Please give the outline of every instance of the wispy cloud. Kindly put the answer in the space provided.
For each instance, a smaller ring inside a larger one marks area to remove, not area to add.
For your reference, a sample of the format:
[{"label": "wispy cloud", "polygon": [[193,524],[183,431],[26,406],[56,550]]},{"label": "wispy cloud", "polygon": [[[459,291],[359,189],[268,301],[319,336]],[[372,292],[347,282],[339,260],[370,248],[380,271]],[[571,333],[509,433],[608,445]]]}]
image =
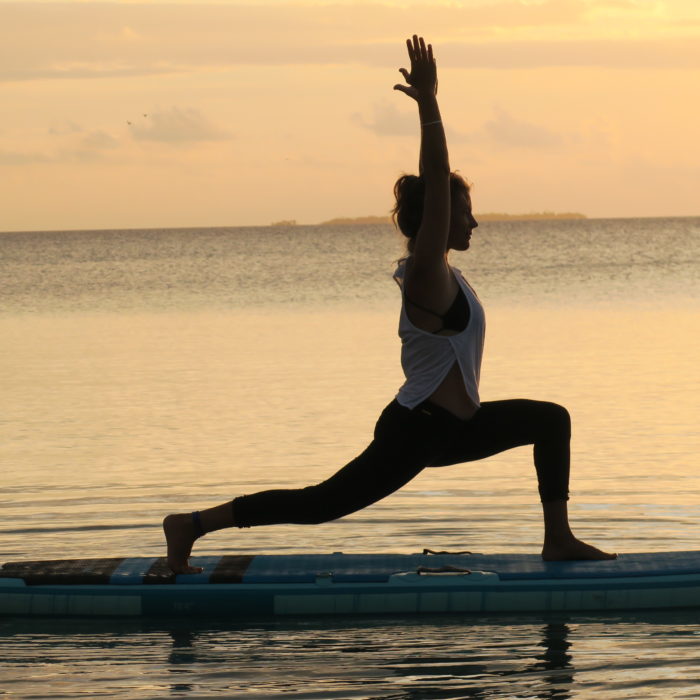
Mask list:
[{"label": "wispy cloud", "polygon": [[469,44],[453,42],[441,45],[440,50],[443,65],[491,69],[521,69],[551,67],[595,67],[615,69],[685,69],[696,70],[700,64],[700,43],[695,39],[676,39],[603,39],[548,41],[499,41],[477,44]]},{"label": "wispy cloud", "polygon": [[188,146],[206,142],[230,139],[231,135],[211,122],[197,109],[173,107],[168,109],[155,111],[151,114],[140,114],[129,124],[125,124],[123,129],[91,129],[73,121],[67,120],[53,124],[47,131],[48,138],[33,148],[27,144],[26,149],[0,147],[0,165],[21,166],[39,164],[86,163],[108,160],[140,157],[134,142],[150,142],[164,146],[173,145]]},{"label": "wispy cloud", "polygon": [[[616,68],[696,68],[700,60],[700,44],[695,37],[682,37],[676,18],[668,25],[655,9],[658,3],[637,3],[630,0],[547,0],[538,3],[505,0],[473,6],[426,4],[407,7],[372,4],[361,4],[362,32],[357,32],[360,9],[355,5],[161,5],[145,3],[76,3],[37,5],[33,3],[0,3],[1,44],[0,80],[102,78],[182,72],[251,65],[311,65],[354,64],[394,67],[406,58],[398,40],[417,26],[425,27],[439,48],[439,63],[444,67],[511,69],[550,66],[602,66]],[[612,12],[621,17],[644,18],[646,30],[632,39],[627,31],[615,37],[598,30],[587,32],[588,22],[603,22],[599,17]],[[650,28],[664,26],[666,34]]]},{"label": "wispy cloud", "polygon": [[92,162],[103,159],[106,153],[117,149],[123,146],[123,140],[105,130],[97,129],[87,129],[82,125],[70,120],[66,120],[52,124],[47,130],[48,139],[40,139],[41,146],[22,150],[14,148],[10,149],[0,149],[0,165],[31,165],[40,163],[49,164],[57,164],[69,162]]},{"label": "wispy cloud", "polygon": [[[419,134],[419,123],[415,109],[405,111],[398,108],[395,103],[385,99],[372,104],[372,117],[367,117],[360,113],[352,113],[349,120],[357,126],[380,136],[417,138]],[[461,142],[470,141],[477,137],[476,133],[471,134],[460,131],[449,124],[445,125],[447,135],[450,142]],[[411,99],[396,93],[395,100],[401,102],[414,104]]]},{"label": "wispy cloud", "polygon": [[[461,131],[448,124],[445,124],[449,143],[470,143],[495,145],[504,149],[522,149],[545,150],[583,141],[582,135],[559,132],[540,124],[514,116],[500,105],[494,105],[492,116],[472,131]],[[399,137],[406,136],[417,138],[420,130],[415,112],[403,112],[387,100],[373,104],[373,117],[367,118],[358,113],[353,113],[350,118],[353,123],[380,136]]]},{"label": "wispy cloud", "polygon": [[382,101],[374,104],[372,110],[373,114],[369,119],[358,113],[352,113],[351,120],[354,124],[379,135],[404,135],[415,136],[417,132],[417,118],[414,112],[408,112],[399,110],[396,105],[388,101]]},{"label": "wispy cloud", "polygon": [[495,107],[495,114],[493,118],[486,121],[480,130],[486,138],[506,147],[515,148],[547,149],[560,146],[565,139],[561,135],[543,126],[524,120],[515,118],[505,110],[499,107]]},{"label": "wispy cloud", "polygon": [[137,121],[131,122],[130,126],[133,137],[137,140],[162,142],[176,144],[225,140],[231,137],[229,133],[213,124],[202,113],[195,109],[173,107],[167,110],[144,115]]},{"label": "wispy cloud", "polygon": [[27,151],[25,152],[0,149],[0,165],[7,165],[12,166],[36,164],[37,163],[48,163],[55,160],[51,155],[37,151]]},{"label": "wispy cloud", "polygon": [[95,151],[110,150],[118,148],[120,144],[118,140],[113,136],[105,131],[97,130],[88,133],[82,138],[80,143],[82,148]]},{"label": "wispy cloud", "polygon": [[83,127],[72,121],[63,121],[63,122],[52,125],[48,131],[51,136],[63,136],[69,134],[81,133],[84,131]]}]

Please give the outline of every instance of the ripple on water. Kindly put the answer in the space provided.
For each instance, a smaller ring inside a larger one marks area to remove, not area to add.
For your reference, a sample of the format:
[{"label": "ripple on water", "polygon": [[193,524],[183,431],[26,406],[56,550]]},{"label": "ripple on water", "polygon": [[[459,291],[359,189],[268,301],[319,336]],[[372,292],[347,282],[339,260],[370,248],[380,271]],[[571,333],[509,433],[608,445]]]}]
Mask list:
[{"label": "ripple on water", "polygon": [[40,697],[51,686],[51,697],[101,696],[148,697],[167,695],[246,697],[343,698],[422,698],[497,697],[575,698],[601,693],[607,699],[639,697],[691,697],[700,669],[697,626],[679,612],[641,616],[540,618],[506,617],[489,619],[433,617],[429,620],[375,618],[347,621],[298,620],[240,625],[194,623],[128,623],[42,622],[7,622],[2,625],[5,691],[21,697]]}]

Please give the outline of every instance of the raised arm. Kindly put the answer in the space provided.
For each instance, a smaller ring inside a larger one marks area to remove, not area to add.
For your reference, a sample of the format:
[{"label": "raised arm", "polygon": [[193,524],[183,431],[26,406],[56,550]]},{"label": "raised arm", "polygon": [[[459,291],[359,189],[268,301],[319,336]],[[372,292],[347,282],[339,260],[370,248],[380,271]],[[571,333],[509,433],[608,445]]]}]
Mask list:
[{"label": "raised arm", "polygon": [[437,72],[431,44],[426,45],[422,37],[414,35],[412,40],[406,40],[411,67],[410,73],[404,68],[400,69],[408,85],[395,85],[393,89],[400,90],[417,101],[421,127],[420,168],[425,187],[423,214],[413,251],[413,281],[418,282],[417,276],[428,286],[428,296],[442,296],[444,285],[448,282],[446,258],[446,252],[450,221],[450,167],[446,139],[436,95],[437,85]]}]

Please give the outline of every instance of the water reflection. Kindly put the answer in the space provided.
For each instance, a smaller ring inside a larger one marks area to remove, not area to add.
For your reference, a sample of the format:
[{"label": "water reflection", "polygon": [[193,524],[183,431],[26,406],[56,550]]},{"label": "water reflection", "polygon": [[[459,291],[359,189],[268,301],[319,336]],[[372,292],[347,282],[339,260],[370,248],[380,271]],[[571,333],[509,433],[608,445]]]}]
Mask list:
[{"label": "water reflection", "polygon": [[202,620],[188,621],[4,620],[0,625],[4,690],[17,697],[46,696],[51,687],[70,688],[70,695],[92,694],[98,685],[102,694],[150,696],[219,694],[231,698],[268,698],[283,694],[296,699],[327,698],[373,698],[387,700],[523,697],[557,700],[578,697],[582,689],[600,688],[608,700],[636,696],[651,684],[665,697],[679,697],[694,685],[697,677],[697,624],[687,611],[616,616],[498,617],[489,618],[434,616],[423,618],[382,618],[265,620],[236,623]]},{"label": "water reflection", "polygon": [[[559,621],[542,624],[518,624],[509,619],[484,625],[467,620],[457,625],[452,617],[441,624],[369,619],[361,623],[291,622],[289,627],[273,623],[256,629],[252,638],[245,627],[239,630],[239,643],[234,653],[230,645],[237,634],[231,630],[171,628],[169,632],[171,647],[168,659],[170,673],[178,674],[178,680],[170,686],[173,693],[194,688],[183,682],[182,675],[198,666],[226,664],[231,682],[245,674],[248,692],[285,688],[296,697],[318,697],[318,686],[324,686],[329,697],[338,692],[351,692],[346,697],[366,697],[396,700],[418,700],[427,698],[494,697],[497,688],[527,689],[528,697],[559,700],[570,698],[574,679],[569,624]],[[235,693],[237,683],[232,683],[227,690]],[[267,641],[260,645],[261,634]],[[289,666],[293,654],[293,669]],[[309,685],[304,687],[304,676]]]},{"label": "water reflection", "polygon": [[543,681],[549,685],[549,693],[537,697],[565,699],[571,697],[570,688],[574,679],[574,670],[571,663],[572,657],[568,652],[571,645],[569,638],[570,628],[565,623],[551,623],[544,626],[542,632],[543,638],[539,645],[544,649],[542,653],[536,657],[537,661],[530,667],[533,672],[543,672]]},{"label": "water reflection", "polygon": [[541,627],[527,625],[518,629],[507,622],[500,626],[485,629],[478,627],[462,632],[471,638],[469,646],[440,654],[419,654],[406,663],[392,666],[393,670],[403,678],[402,692],[394,697],[410,700],[425,698],[490,697],[508,687],[512,693],[517,688],[534,698],[569,698],[574,676],[571,655],[567,653],[570,646],[568,625],[561,623],[548,623]]}]

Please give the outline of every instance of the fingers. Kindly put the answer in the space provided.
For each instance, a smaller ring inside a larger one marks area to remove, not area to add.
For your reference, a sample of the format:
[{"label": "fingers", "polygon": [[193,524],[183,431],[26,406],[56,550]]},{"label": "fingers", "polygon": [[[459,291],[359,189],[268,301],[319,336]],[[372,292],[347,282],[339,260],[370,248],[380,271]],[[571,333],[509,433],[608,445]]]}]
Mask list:
[{"label": "fingers", "polygon": [[423,38],[417,35],[413,35],[412,39],[407,39],[406,42],[409,56],[412,66],[417,62],[428,62],[432,63],[434,60],[432,50],[432,45],[428,44],[427,47]]},{"label": "fingers", "polygon": [[413,35],[413,48],[414,56],[416,61],[424,61],[424,52],[425,46],[422,37],[420,39],[417,35]]},{"label": "fingers", "polygon": [[411,64],[410,74],[406,68],[398,68],[408,86],[395,85],[394,89],[405,93],[414,99],[418,100],[421,92],[437,92],[437,85],[436,68],[431,44],[426,45],[424,38],[414,34],[411,39],[405,40]]}]

